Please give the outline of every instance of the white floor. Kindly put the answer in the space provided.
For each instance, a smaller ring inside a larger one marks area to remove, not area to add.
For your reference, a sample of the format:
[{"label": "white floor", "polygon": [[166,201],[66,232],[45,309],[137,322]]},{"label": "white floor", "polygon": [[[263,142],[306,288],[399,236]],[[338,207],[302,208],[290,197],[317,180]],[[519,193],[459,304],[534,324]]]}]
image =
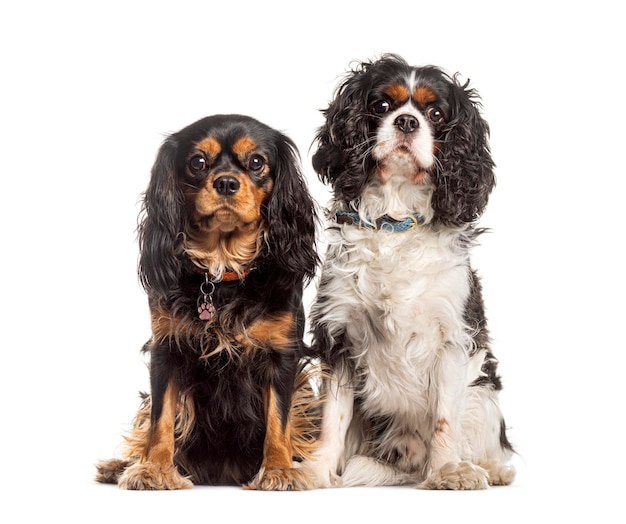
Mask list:
[{"label": "white floor", "polygon": [[577,522],[624,523],[624,511],[617,483],[594,481],[573,471],[551,471],[549,466],[538,467],[534,472],[522,463],[515,485],[473,492],[443,492],[423,491],[410,488],[349,488],[303,492],[254,492],[228,487],[195,487],[191,490],[174,492],[127,492],[110,485],[100,485],[90,480],[90,467],[81,467],[71,479],[61,471],[50,471],[50,477],[39,482],[32,482],[8,493],[4,491],[0,514],[7,523],[25,523],[55,521],[89,523],[181,523],[204,522],[236,523],[255,522],[324,523],[394,522],[463,523],[563,523],[575,518]]}]

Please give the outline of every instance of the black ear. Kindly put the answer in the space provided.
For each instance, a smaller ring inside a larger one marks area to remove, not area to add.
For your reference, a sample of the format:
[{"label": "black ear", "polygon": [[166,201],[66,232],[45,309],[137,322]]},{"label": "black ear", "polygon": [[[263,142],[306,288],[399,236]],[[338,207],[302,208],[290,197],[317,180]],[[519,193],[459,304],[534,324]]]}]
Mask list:
[{"label": "black ear", "polygon": [[328,108],[323,111],[325,122],[316,135],[315,142],[317,149],[312,158],[313,166],[321,181],[332,185],[336,197],[349,202],[359,197],[367,183],[369,174],[372,172],[371,159],[368,153],[373,137],[369,136],[369,118],[367,105],[368,93],[371,88],[369,76],[364,74],[370,63],[364,63],[350,73],[335,92],[334,97]]},{"label": "black ear", "polygon": [[340,171],[344,161],[344,155],[338,145],[332,142],[327,115],[329,111],[323,111],[325,118],[326,124],[319,129],[316,138],[317,149],[312,157],[312,165],[319,178],[323,183],[332,185]]},{"label": "black ear", "polygon": [[278,142],[277,160],[274,166],[274,184],[269,200],[264,207],[264,211],[267,228],[266,238],[269,252],[273,264],[281,268],[287,273],[295,275],[298,280],[313,278],[318,262],[315,240],[317,218],[315,204],[309,192],[300,168],[299,154],[293,141],[281,134]]},{"label": "black ear", "polygon": [[182,263],[180,249],[182,242],[181,234],[183,230],[184,210],[183,198],[178,186],[176,174],[176,165],[177,143],[173,137],[169,137],[161,146],[152,169],[150,182],[144,195],[141,220],[138,231],[140,252],[139,267],[140,280],[150,299],[167,300],[178,290]]},{"label": "black ear", "polygon": [[458,225],[475,221],[483,212],[487,204],[489,195],[495,184],[494,165],[488,144],[489,128],[479,111],[480,101],[476,91],[467,88],[468,82],[461,86],[456,77],[452,81],[452,92],[449,100],[454,118],[446,127],[441,140],[439,158],[440,166],[436,174],[436,186],[432,202],[435,213],[435,218],[445,223]]}]

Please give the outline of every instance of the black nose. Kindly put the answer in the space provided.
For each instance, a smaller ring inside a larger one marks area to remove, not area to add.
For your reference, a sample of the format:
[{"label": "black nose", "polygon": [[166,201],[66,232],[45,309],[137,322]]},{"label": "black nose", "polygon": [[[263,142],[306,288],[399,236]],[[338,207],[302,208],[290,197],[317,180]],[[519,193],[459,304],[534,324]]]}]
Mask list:
[{"label": "black nose", "polygon": [[419,126],[419,122],[415,116],[407,114],[402,114],[397,117],[394,122],[394,125],[398,128],[405,134],[409,134],[415,131]]},{"label": "black nose", "polygon": [[214,181],[213,186],[216,191],[219,195],[226,196],[231,196],[235,194],[240,188],[240,184],[238,180],[233,177],[229,176],[221,176]]}]

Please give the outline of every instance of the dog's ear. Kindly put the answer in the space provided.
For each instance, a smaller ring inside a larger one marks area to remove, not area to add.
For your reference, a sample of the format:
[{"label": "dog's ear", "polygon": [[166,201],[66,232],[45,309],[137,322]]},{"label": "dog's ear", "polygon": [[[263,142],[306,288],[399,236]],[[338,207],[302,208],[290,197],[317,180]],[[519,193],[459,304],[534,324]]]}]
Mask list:
[{"label": "dog's ear", "polygon": [[316,150],[312,157],[312,164],[321,181],[326,184],[333,184],[337,176],[344,161],[344,156],[338,144],[332,141],[327,116],[329,110],[321,111],[325,116],[326,123],[319,130],[315,139]]},{"label": "dog's ear", "polygon": [[317,148],[312,158],[312,164],[321,181],[332,186],[337,197],[349,202],[359,197],[368,181],[368,175],[372,172],[371,159],[368,153],[372,139],[369,132],[368,94],[371,87],[365,72],[370,64],[364,63],[348,74],[343,83],[339,85],[328,108],[322,112],[325,118],[323,126],[319,129],[314,142]]},{"label": "dog's ear", "polygon": [[480,114],[480,100],[474,89],[468,89],[469,81],[461,86],[456,76],[452,80],[453,85],[450,100],[453,118],[448,124],[439,143],[440,151],[439,155],[440,167],[436,174],[436,187],[432,201],[436,218],[446,223],[455,224],[471,223],[481,215],[487,204],[489,195],[495,184],[494,166],[488,142],[489,128],[487,123]]},{"label": "dog's ear", "polygon": [[316,224],[316,208],[301,171],[299,154],[295,145],[290,139],[281,134],[276,142],[278,146],[276,162],[274,166],[274,184],[269,200],[264,207],[264,216],[267,226],[266,240],[272,264],[281,268],[287,273],[296,275],[298,279],[304,278],[309,279],[313,278],[318,262],[315,240]]},{"label": "dog's ear", "polygon": [[151,178],[143,199],[142,214],[138,230],[140,254],[139,263],[139,277],[150,299],[166,300],[178,290],[182,263],[180,252],[182,240],[181,234],[183,230],[184,210],[183,196],[178,186],[176,171],[177,143],[175,137],[168,137],[159,150],[151,172]]}]

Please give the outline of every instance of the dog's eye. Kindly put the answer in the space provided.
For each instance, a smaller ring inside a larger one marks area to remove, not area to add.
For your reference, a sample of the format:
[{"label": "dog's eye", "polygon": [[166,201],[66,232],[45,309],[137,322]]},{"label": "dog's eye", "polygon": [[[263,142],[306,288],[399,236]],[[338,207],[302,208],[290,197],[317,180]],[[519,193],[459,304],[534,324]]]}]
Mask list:
[{"label": "dog's eye", "polygon": [[375,102],[374,102],[371,106],[372,111],[377,114],[382,114],[386,113],[390,110],[391,106],[391,105],[388,101],[384,100],[379,100]]},{"label": "dog's eye", "polygon": [[260,172],[265,167],[266,163],[265,159],[261,155],[255,154],[250,157],[248,161],[248,169],[253,172]]},{"label": "dog's eye", "polygon": [[194,173],[198,173],[202,171],[206,168],[206,159],[201,155],[195,155],[190,158],[188,163],[190,170]]},{"label": "dog's eye", "polygon": [[444,117],[443,113],[438,107],[435,106],[431,107],[427,110],[427,115],[430,121],[436,124],[440,124],[444,121]]}]

